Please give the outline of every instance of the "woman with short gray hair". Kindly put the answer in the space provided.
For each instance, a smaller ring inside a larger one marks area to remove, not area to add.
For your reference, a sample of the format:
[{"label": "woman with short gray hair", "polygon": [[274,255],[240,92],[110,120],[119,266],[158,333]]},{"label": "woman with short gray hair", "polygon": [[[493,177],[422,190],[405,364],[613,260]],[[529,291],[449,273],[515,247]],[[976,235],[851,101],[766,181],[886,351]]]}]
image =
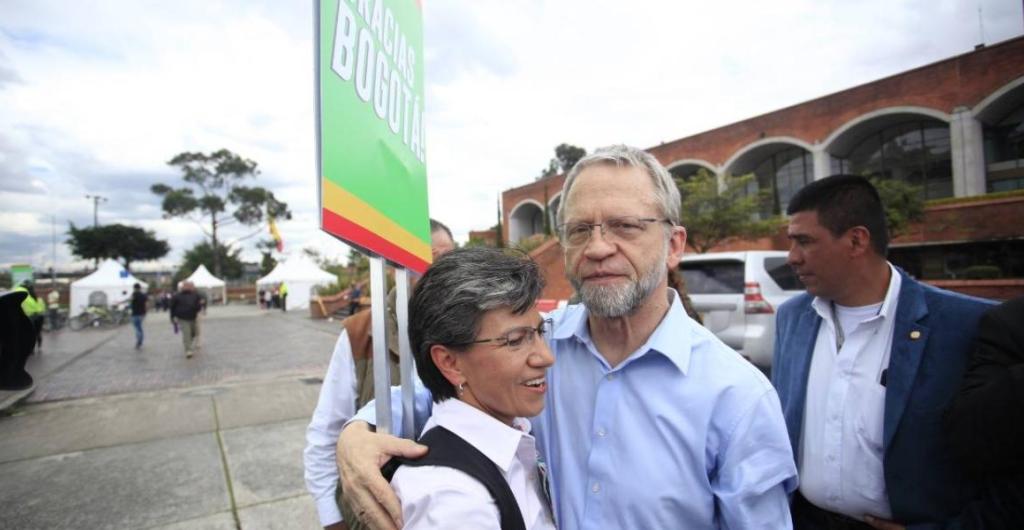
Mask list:
[{"label": "woman with short gray hair", "polygon": [[550,321],[542,318],[534,306],[544,284],[537,264],[525,255],[514,255],[487,248],[456,249],[437,260],[417,284],[409,306],[409,337],[421,381],[433,393],[434,409],[419,441],[431,449],[421,460],[402,460],[390,481],[401,502],[406,529],[463,528],[554,529],[550,508],[542,497],[536,459],[537,451],[528,418],[541,413],[547,388],[545,372],[555,362],[542,336],[550,329]]}]

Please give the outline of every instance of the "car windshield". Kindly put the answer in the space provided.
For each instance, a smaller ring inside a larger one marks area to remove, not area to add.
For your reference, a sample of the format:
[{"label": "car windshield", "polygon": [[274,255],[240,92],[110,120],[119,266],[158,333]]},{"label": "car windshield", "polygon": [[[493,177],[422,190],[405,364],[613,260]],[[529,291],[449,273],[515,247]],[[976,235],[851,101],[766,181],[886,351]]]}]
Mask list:
[{"label": "car windshield", "polygon": [[689,294],[744,294],[744,266],[743,262],[731,260],[722,260],[720,261],[704,261],[682,262],[681,268],[686,284],[686,288]]}]

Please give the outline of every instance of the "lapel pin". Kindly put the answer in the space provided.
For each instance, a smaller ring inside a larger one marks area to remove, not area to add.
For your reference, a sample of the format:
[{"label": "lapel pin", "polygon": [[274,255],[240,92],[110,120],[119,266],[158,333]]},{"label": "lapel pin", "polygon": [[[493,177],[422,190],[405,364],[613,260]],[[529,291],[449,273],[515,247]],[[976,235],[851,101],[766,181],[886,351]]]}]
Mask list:
[{"label": "lapel pin", "polygon": [[910,332],[910,339],[914,340],[918,340],[921,336],[921,332],[916,330]]}]

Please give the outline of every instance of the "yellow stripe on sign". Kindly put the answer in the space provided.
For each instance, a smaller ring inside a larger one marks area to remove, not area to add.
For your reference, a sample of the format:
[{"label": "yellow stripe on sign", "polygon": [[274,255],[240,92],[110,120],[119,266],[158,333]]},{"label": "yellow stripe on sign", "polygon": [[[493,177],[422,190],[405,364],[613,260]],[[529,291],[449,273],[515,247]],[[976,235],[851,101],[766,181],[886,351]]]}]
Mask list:
[{"label": "yellow stripe on sign", "polygon": [[322,179],[323,199],[323,206],[387,240],[429,263],[432,257],[430,245],[418,238],[365,202],[327,179]]}]

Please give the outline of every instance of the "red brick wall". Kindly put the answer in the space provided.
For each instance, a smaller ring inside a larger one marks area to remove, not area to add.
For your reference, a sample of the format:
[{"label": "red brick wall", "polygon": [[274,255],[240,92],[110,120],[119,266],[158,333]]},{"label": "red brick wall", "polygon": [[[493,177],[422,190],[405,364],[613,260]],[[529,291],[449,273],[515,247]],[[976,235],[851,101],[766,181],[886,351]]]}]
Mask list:
[{"label": "red brick wall", "polygon": [[472,240],[476,239],[484,241],[487,245],[492,246],[496,246],[496,230],[476,230],[469,232],[469,239]]},{"label": "red brick wall", "polygon": [[563,249],[557,239],[550,239],[529,254],[537,262],[546,281],[546,285],[541,297],[547,299],[568,300],[574,292],[571,285],[565,277]]},{"label": "red brick wall", "polygon": [[1020,237],[1021,231],[1024,226],[1024,197],[1010,197],[1001,199],[935,206],[926,209],[924,221],[911,227],[906,233],[894,239],[893,244],[912,244],[965,241],[981,241]]},{"label": "red brick wall", "polygon": [[929,280],[928,283],[937,287],[970,295],[1000,301],[1024,296],[1024,279],[991,279],[989,280]]}]

